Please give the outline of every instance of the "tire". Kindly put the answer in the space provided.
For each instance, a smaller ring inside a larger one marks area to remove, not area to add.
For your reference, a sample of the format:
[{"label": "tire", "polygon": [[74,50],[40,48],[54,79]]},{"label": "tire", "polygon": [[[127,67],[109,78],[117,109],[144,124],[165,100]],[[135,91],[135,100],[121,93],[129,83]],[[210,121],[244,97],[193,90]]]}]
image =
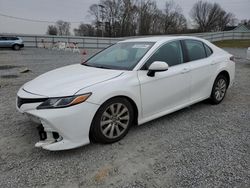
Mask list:
[{"label": "tire", "polygon": [[107,144],[105,143],[113,143],[118,141],[122,139],[128,132],[130,127],[133,123],[134,117],[134,112],[133,108],[131,104],[127,99],[119,97],[108,100],[104,103],[98,110],[92,122],[90,132],[90,137],[91,141]]},{"label": "tire", "polygon": [[229,82],[227,78],[223,75],[221,74],[219,75],[218,75],[213,85],[213,88],[211,93],[210,100],[211,104],[216,104],[214,105],[221,103],[223,100],[225,98]]},{"label": "tire", "polygon": [[16,44],[14,44],[12,48],[14,49],[12,50],[20,50],[21,46],[20,48],[20,45]]}]

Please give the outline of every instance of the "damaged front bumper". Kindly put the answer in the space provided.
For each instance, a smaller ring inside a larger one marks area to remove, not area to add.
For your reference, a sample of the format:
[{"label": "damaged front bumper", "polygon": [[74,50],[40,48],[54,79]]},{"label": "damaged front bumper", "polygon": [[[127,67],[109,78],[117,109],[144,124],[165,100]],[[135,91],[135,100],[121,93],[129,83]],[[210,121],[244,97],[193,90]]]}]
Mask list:
[{"label": "damaged front bumper", "polygon": [[[60,150],[64,150],[71,149],[85,145],[89,143],[89,132],[92,120],[96,112],[100,105],[93,104],[86,101],[83,103],[73,106],[65,108],[55,109],[44,109],[38,110],[36,109],[42,102],[26,103],[19,106],[17,100],[17,110],[26,115],[30,119],[40,125],[39,128],[40,141],[35,144],[36,147],[40,147],[44,149],[53,151]],[[32,99],[42,97],[36,95],[30,94],[23,90],[19,90],[18,97],[26,99]]]}]

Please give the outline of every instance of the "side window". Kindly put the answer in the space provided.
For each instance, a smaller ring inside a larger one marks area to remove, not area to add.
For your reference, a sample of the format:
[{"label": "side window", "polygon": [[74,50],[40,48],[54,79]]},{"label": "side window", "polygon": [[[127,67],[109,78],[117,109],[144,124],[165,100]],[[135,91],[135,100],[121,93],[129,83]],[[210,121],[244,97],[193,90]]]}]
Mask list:
[{"label": "side window", "polygon": [[15,37],[10,37],[9,40],[17,40],[17,38]]},{"label": "side window", "polygon": [[211,54],[212,55],[213,52],[210,47],[209,47],[205,44],[204,43],[205,49],[207,56],[208,58]]},{"label": "side window", "polygon": [[6,37],[6,40],[10,41],[8,40],[13,40],[12,37]]},{"label": "side window", "polygon": [[185,40],[186,48],[187,48],[187,52],[189,57],[189,61],[193,61],[205,58],[207,57],[206,54],[204,47],[202,42],[194,40]]},{"label": "side window", "polygon": [[174,41],[169,43],[168,43],[159,48],[150,58],[146,63],[145,68],[147,68],[155,61],[163,61],[167,63],[168,63],[169,66],[172,66],[177,65],[183,63],[183,57],[182,50],[181,46],[180,41]]}]

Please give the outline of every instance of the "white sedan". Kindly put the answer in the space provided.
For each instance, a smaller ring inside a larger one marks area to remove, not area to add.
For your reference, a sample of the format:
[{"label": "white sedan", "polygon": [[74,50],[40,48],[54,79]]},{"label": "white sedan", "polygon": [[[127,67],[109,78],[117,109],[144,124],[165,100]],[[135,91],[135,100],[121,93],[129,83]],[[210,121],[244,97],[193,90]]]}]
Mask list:
[{"label": "white sedan", "polygon": [[159,37],[139,38],[122,41],[102,51],[81,64],[67,66],[46,73],[23,85],[17,93],[17,108],[20,112],[25,114],[32,120],[40,124],[39,128],[40,140],[35,146],[50,150],[63,150],[70,149],[85,145],[93,141],[103,143],[112,143],[121,139],[125,136],[132,125],[139,125],[209,98],[213,104],[218,104],[224,99],[227,89],[233,84],[235,72],[235,65],[232,55],[205,40],[193,37]]}]

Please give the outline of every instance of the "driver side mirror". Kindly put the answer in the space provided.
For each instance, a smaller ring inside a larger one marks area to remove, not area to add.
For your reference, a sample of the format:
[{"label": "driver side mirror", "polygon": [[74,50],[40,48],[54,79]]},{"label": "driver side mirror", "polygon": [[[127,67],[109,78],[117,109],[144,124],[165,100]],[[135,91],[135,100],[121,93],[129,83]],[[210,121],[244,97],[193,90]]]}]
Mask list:
[{"label": "driver side mirror", "polygon": [[154,77],[156,72],[162,72],[168,70],[169,66],[166,62],[160,61],[156,61],[154,62],[149,66],[147,75],[151,77]]}]

